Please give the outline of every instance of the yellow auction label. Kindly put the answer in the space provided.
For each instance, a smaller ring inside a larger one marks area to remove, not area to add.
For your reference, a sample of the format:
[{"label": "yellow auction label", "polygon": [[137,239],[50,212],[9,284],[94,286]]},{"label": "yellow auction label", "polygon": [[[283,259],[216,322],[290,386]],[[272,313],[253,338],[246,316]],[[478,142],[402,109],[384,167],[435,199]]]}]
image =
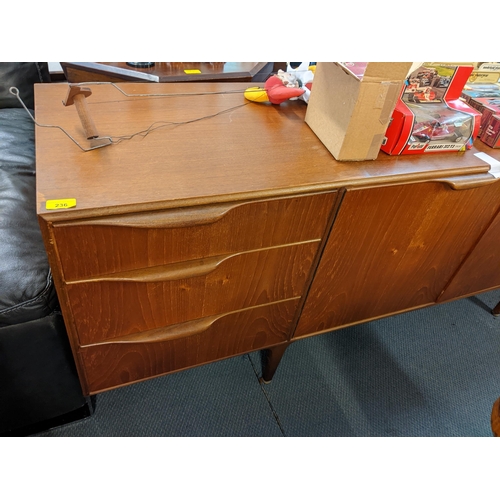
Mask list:
[{"label": "yellow auction label", "polygon": [[201,72],[201,70],[197,69],[187,69],[183,71],[187,74],[200,74]]},{"label": "yellow auction label", "polygon": [[68,209],[76,206],[76,199],[60,199],[56,200],[47,200],[46,203],[46,209],[49,210]]}]

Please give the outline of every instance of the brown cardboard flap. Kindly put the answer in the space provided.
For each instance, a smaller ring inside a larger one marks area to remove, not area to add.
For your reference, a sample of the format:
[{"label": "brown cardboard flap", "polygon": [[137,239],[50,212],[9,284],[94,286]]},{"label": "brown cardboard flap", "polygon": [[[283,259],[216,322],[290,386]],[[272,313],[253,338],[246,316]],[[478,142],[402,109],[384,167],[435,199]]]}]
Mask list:
[{"label": "brown cardboard flap", "polygon": [[371,158],[375,158],[377,157],[380,150],[380,146],[384,138],[384,134],[377,134],[373,136],[373,139],[369,149],[366,155],[366,157]]},{"label": "brown cardboard flap", "polygon": [[404,74],[404,78],[406,77],[411,68],[412,64],[411,62],[370,62],[367,66],[364,74],[363,81],[368,80],[371,78],[381,81],[394,81],[401,80],[401,75]]},{"label": "brown cardboard flap", "polygon": [[379,119],[380,123],[384,125],[388,125],[393,112],[394,107],[397,100],[402,90],[402,86],[401,82],[395,83],[387,83],[383,82],[381,85],[381,88],[385,88],[385,96],[383,103],[382,108]]},{"label": "brown cardboard flap", "polygon": [[[381,145],[394,108],[408,71],[411,67],[411,63],[374,63],[375,69],[371,68],[372,63],[368,63],[369,76],[361,80],[339,63],[318,63],[305,118],[306,122],[337,160],[356,161],[376,158]],[[376,78],[372,75],[384,70],[383,78]],[[398,68],[392,68],[393,64]]]}]

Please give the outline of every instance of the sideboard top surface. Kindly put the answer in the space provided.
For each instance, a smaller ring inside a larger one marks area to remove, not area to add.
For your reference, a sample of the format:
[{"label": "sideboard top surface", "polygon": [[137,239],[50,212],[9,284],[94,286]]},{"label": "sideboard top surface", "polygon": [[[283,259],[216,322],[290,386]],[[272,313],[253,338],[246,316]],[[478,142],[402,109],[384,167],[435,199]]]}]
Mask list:
[{"label": "sideboard top surface", "polygon": [[[488,164],[474,156],[475,148],[464,153],[447,153],[427,155],[391,156],[381,152],[377,160],[358,162],[337,162],[304,121],[307,104],[302,101],[288,101],[278,106],[248,102],[242,95],[249,83],[120,83],[119,87],[129,94],[178,94],[170,97],[159,96],[127,97],[111,85],[89,85],[93,94],[87,98],[88,108],[100,136],[125,137],[154,127],[150,131],[100,149],[84,152],[58,128],[36,127],[37,181],[37,205],[39,214],[51,213],[57,218],[72,217],[193,205],[215,201],[225,201],[274,195],[307,193],[347,186],[363,186],[424,180],[486,172],[489,168]],[[63,106],[69,85],[53,83],[35,85],[37,123],[61,127],[84,147],[88,147],[75,106]],[[46,211],[45,200],[76,198],[77,206],[69,211]],[[496,151],[479,147],[488,154]]]}]

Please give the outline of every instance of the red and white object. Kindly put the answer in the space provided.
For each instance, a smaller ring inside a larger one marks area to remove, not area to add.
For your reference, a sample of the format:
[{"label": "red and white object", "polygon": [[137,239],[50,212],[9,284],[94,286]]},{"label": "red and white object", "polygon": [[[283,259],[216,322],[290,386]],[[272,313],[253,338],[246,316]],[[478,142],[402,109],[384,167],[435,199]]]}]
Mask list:
[{"label": "red and white object", "polygon": [[381,150],[392,155],[463,151],[471,148],[473,141],[479,133],[481,114],[459,98],[472,70],[472,66],[458,66],[454,68],[446,67],[421,67],[412,72],[405,83],[391,119]]}]

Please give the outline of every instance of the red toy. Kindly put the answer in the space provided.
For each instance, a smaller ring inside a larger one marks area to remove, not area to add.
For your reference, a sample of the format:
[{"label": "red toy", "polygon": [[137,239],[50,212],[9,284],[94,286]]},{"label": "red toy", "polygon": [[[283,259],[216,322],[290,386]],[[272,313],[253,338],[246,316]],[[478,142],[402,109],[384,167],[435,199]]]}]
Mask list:
[{"label": "red toy", "polygon": [[[461,118],[457,113],[446,108],[440,108],[441,113],[435,112],[430,120],[417,122],[413,127],[411,139],[413,141],[425,142],[436,141],[450,141],[455,143],[462,139],[466,136],[470,134],[470,129],[468,125],[469,117],[465,117]],[[415,114],[416,119],[419,119],[418,113]]]},{"label": "red toy", "polygon": [[463,151],[471,148],[473,140],[478,136],[481,114],[459,98],[473,67],[459,66],[454,67],[419,68],[411,74],[402,90],[400,98],[393,113],[381,150],[391,155],[408,154],[416,154],[448,151]]},{"label": "red toy", "polygon": [[297,67],[291,67],[290,62],[287,66],[287,72],[279,70],[277,74],[270,77],[265,83],[264,88],[258,87],[252,87],[247,89],[244,93],[245,98],[253,102],[269,102],[273,104],[278,105],[288,100],[300,98],[308,103],[308,98],[311,90],[315,67],[309,63],[302,63]]},{"label": "red toy", "polygon": [[291,87],[287,87],[283,81],[279,77],[275,76],[271,76],[265,83],[264,87],[267,93],[269,102],[273,104],[280,104],[285,101],[295,97],[299,97],[303,95],[305,91],[303,88]]}]

